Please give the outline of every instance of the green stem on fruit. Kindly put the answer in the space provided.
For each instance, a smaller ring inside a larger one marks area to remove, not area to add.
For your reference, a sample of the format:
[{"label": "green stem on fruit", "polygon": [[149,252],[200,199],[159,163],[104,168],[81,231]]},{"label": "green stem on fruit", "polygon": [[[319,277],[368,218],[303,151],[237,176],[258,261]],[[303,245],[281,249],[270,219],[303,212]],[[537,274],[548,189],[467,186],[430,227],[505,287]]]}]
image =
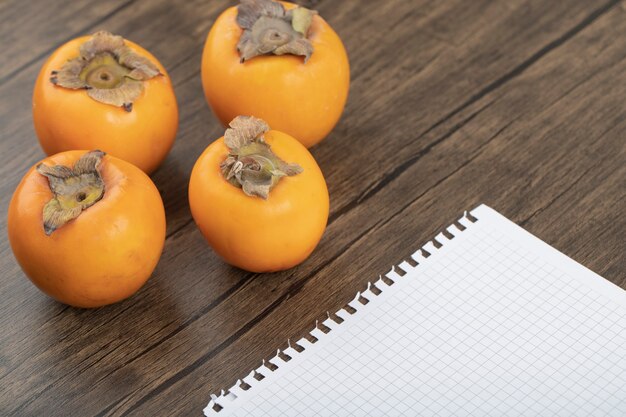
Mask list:
[{"label": "green stem on fruit", "polygon": [[229,123],[230,128],[225,131],[224,141],[229,150],[229,155],[220,166],[223,177],[234,186],[241,188],[246,195],[260,197],[266,200],[269,196],[270,192],[283,177],[300,174],[304,170],[298,164],[285,162],[272,152],[271,148],[265,141],[263,134],[270,130],[269,126],[263,120],[249,116],[239,116]]},{"label": "green stem on fruit", "polygon": [[81,45],[79,49],[79,56],[66,62],[60,70],[52,71],[50,81],[58,86],[70,89],[86,89],[88,95],[95,100],[103,103],[121,107],[130,112],[134,101],[140,96],[144,89],[143,82],[161,74],[157,66],[148,59],[136,53],[126,45],[123,38],[104,31],[94,33],[91,39]]},{"label": "green stem on fruit", "polygon": [[318,12],[299,6],[293,9],[288,10],[279,2],[271,0],[241,0],[238,8],[237,23],[244,30],[237,46],[240,56],[241,63],[260,55],[279,55],[290,54],[304,57],[304,63],[308,61],[313,52],[313,47],[307,36],[314,16]]},{"label": "green stem on fruit", "polygon": [[104,195],[105,187],[99,169],[104,155],[103,151],[95,150],[84,154],[71,168],[61,165],[49,166],[42,163],[36,166],[36,171],[48,179],[53,198],[47,202],[43,209],[43,226],[45,234],[49,235],[63,225],[79,216],[81,212],[99,201]]}]

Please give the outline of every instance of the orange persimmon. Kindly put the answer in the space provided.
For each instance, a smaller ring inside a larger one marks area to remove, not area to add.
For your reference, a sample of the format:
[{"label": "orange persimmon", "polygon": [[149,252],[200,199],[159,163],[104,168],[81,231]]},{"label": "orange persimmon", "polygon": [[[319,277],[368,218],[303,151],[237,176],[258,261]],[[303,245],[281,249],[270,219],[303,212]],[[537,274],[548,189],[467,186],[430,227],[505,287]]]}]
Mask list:
[{"label": "orange persimmon", "polygon": [[312,11],[292,4],[265,0],[245,0],[237,7],[231,7],[220,15],[209,32],[204,49],[201,68],[204,91],[208,102],[215,114],[224,125],[238,115],[244,114],[256,116],[266,121],[273,128],[293,136],[307,147],[311,147],[325,138],[337,123],[343,111],[348,94],[350,79],[349,62],[344,46],[340,38],[324,19]]},{"label": "orange persimmon", "polygon": [[68,42],[56,50],[43,65],[36,82],[33,95],[33,117],[36,132],[43,150],[49,155],[68,150],[83,149],[100,149],[107,153],[132,163],[150,175],[165,158],[173,145],[178,126],[178,108],[171,81],[164,68],[149,52],[132,42],[106,32],[99,32],[91,36],[79,37]]},{"label": "orange persimmon", "polygon": [[165,214],[160,194],[148,176],[132,164],[98,151],[68,151],[48,157],[28,171],[18,186],[11,200],[8,215],[8,235],[14,255],[27,276],[40,290],[59,301],[73,306],[89,308],[110,304],[131,296],[147,281],[157,264],[164,246],[165,234]]},{"label": "orange persimmon", "polygon": [[329,210],[329,196],[324,178],[315,160],[304,146],[291,136],[275,130],[269,130],[269,126],[260,119],[240,116],[232,121],[224,136],[209,145],[196,162],[191,175],[189,187],[189,200],[193,218],[211,247],[227,262],[242,269],[254,272],[270,272],[288,269],[304,261],[319,243],[327,222]]}]

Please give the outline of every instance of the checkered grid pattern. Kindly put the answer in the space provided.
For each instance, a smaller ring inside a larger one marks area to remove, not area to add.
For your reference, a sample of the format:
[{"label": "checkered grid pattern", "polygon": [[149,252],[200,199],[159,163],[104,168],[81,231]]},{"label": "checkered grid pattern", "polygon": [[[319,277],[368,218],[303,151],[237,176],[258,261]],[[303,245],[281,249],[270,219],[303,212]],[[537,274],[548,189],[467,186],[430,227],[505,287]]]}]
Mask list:
[{"label": "checkered grid pattern", "polygon": [[530,253],[501,231],[484,227],[472,226],[443,247],[447,254],[417,267],[386,291],[394,291],[392,302],[363,306],[341,332],[331,331],[322,344],[304,355],[296,366],[277,370],[279,377],[272,383],[253,387],[254,394],[245,403],[218,413],[223,416],[417,416],[626,416],[626,309],[565,275],[554,265],[547,264],[538,256]]}]

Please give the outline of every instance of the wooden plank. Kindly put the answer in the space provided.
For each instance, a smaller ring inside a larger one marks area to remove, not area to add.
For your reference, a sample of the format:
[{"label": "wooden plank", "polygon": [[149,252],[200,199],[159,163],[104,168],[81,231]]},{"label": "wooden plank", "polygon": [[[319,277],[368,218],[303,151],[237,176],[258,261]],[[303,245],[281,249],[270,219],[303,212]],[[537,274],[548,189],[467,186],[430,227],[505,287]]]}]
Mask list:
[{"label": "wooden plank", "polygon": [[[484,200],[558,246],[557,236],[540,232],[562,233],[549,215],[557,207],[570,214],[570,227],[582,218],[580,208],[590,210],[593,199],[563,207],[562,201],[575,190],[593,188],[595,198],[619,203],[619,184],[625,173],[614,168],[621,155],[615,143],[623,127],[613,122],[623,116],[615,103],[617,92],[600,90],[593,98],[597,119],[585,117],[588,108],[570,100],[579,87],[587,97],[589,85],[611,86],[607,80],[620,80],[622,13],[610,3],[571,2],[567,4],[535,2],[397,2],[385,2],[375,10],[359,10],[357,2],[322,2],[317,6],[342,35],[350,52],[354,82],[346,114],[336,132],[313,151],[326,175],[333,198],[331,224],[321,245],[309,261],[288,273],[254,276],[223,265],[207,247],[190,221],[184,189],[196,155],[223,130],[209,114],[201,93],[198,66],[204,35],[223,3],[200,7],[195,2],[171,12],[164,2],[134,4],[120,13],[116,30],[152,50],[172,72],[182,112],[180,136],[172,154],[154,177],[166,201],[169,237],[163,259],[154,277],[136,298],[95,312],[67,309],[43,297],[21,275],[5,242],[0,243],[0,271],[11,279],[0,282],[0,290],[7,295],[0,305],[0,328],[7,333],[0,343],[0,382],[10,381],[11,399],[0,394],[0,407],[18,414],[61,415],[69,409],[80,415],[159,414],[164,408],[180,415],[197,414],[210,392],[229,384],[290,337],[298,334],[326,310],[334,310],[370,278],[365,271],[383,270],[469,205]],[[0,194],[7,197],[21,176],[12,173],[41,158],[30,127],[29,101],[21,92],[29,88],[38,69],[34,67],[0,89],[2,96],[17,98],[12,103],[0,102],[3,137],[11,138],[0,145]],[[611,224],[619,212],[615,206],[595,209],[600,219],[591,230],[587,225],[561,249],[574,256],[581,250],[581,235],[598,249],[582,261],[587,261],[603,249],[609,279],[619,275],[619,244],[614,246],[621,223]],[[557,128],[565,121],[571,122],[574,133],[587,125],[613,129],[605,136],[594,130],[583,136],[566,136],[562,146],[543,148],[541,139],[564,136]],[[591,145],[603,169],[597,168],[579,144]],[[377,255],[363,264],[361,255],[374,247]],[[603,247],[599,232],[615,237]],[[579,180],[581,166],[590,172]],[[565,116],[555,116],[565,109],[571,111]],[[404,51],[395,45],[412,45]],[[563,197],[552,200],[569,187]]]},{"label": "wooden plank", "polygon": [[64,43],[72,38],[88,32],[103,22],[109,20],[132,4],[134,0],[119,0],[103,2],[95,2],[87,0],[82,0],[69,2],[63,1],[7,1],[0,3],[0,37],[2,41],[3,59],[0,63],[0,85],[5,83],[20,72],[47,56],[56,48],[56,44]]}]

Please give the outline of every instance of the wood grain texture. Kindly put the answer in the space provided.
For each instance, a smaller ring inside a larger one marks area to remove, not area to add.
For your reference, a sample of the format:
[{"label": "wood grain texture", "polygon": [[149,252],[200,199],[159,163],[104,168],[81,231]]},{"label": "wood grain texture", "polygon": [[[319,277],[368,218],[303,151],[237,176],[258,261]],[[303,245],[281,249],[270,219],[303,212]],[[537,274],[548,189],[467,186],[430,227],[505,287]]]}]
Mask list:
[{"label": "wood grain texture", "polygon": [[6,238],[0,241],[0,415],[37,416],[125,416],[164,415],[199,416],[211,393],[228,386],[286,344],[286,339],[302,337],[319,319],[343,306],[360,289],[468,209],[484,202],[571,257],[626,289],[625,197],[626,193],[626,14],[620,1],[460,1],[392,0],[381,2],[319,0],[315,6],[343,38],[351,58],[352,86],[346,113],[330,137],[312,150],[327,179],[331,196],[330,224],[319,247],[306,262],[292,270],[274,274],[250,274],[225,265],[209,249],[191,220],[185,191],[194,160],[223,130],[208,108],[202,94],[199,66],[203,42],[214,19],[231,3],[224,1],[152,1],[109,2],[57,1],[34,7],[18,1],[0,2],[0,41],[6,57],[0,64],[0,229],[6,237],[6,213],[10,196],[25,171],[43,157],[33,131],[30,109],[32,86],[41,65],[52,50],[71,37],[103,28],[121,34],[153,52],[171,73],[181,112],[179,133],[172,153],[153,177],[164,199],[168,219],[167,240],[162,260],[150,281],[137,295],[117,305],[95,310],[72,309],[48,299],[32,286],[14,261]]}]

